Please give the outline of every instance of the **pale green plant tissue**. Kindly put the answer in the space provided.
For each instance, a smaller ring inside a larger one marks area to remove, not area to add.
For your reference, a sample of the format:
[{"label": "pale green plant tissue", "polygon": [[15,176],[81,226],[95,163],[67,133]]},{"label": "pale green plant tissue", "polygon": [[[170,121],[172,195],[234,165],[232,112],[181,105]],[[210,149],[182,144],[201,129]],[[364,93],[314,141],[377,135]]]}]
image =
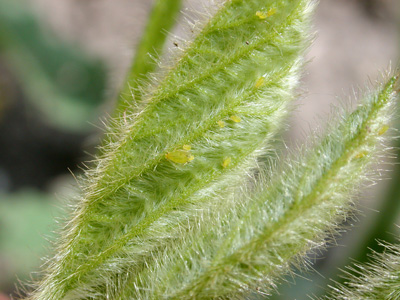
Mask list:
[{"label": "pale green plant tissue", "polygon": [[124,101],[124,109],[110,123],[100,154],[81,181],[81,198],[77,199],[71,218],[60,235],[54,257],[49,261],[42,280],[27,299],[247,299],[256,293],[267,295],[274,291],[280,277],[289,272],[292,264],[302,262],[302,256],[311,249],[324,243],[324,239],[348,214],[355,189],[361,183],[368,166],[385,143],[385,131],[389,128],[398,93],[398,80],[395,75],[366,96],[352,113],[344,111],[321,137],[285,160],[274,162],[275,141],[282,130],[285,118],[290,110],[304,61],[303,55],[311,40],[310,23],[315,2],[308,0],[231,0],[222,2],[214,16],[199,27],[198,34],[171,66],[159,79],[137,89],[134,94],[140,94],[140,102]]}]

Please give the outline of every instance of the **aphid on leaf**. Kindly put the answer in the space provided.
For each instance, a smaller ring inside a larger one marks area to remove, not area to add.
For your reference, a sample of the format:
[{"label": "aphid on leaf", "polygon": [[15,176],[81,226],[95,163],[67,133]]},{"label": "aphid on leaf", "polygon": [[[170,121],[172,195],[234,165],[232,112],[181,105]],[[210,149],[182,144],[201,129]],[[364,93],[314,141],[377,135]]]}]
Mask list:
[{"label": "aphid on leaf", "polygon": [[165,156],[166,159],[174,163],[181,164],[185,164],[193,160],[194,158],[194,157],[189,151],[185,150],[178,149],[171,152],[166,153]]},{"label": "aphid on leaf", "polygon": [[184,145],[182,146],[183,150],[189,151],[190,149],[191,151],[191,146],[189,145]]},{"label": "aphid on leaf", "polygon": [[220,120],[216,122],[218,123],[216,124],[218,124],[220,128],[224,128],[225,126],[225,122],[221,120]]},{"label": "aphid on leaf", "polygon": [[255,88],[259,88],[260,87],[264,84],[265,80],[265,78],[263,77],[259,77],[261,78],[258,78],[255,84]]},{"label": "aphid on leaf", "polygon": [[363,151],[355,155],[355,158],[358,159],[365,157],[368,153],[365,151]]},{"label": "aphid on leaf", "polygon": [[231,115],[233,116],[230,116],[230,118],[233,122],[237,123],[241,122],[241,118],[235,115]]},{"label": "aphid on leaf", "polygon": [[267,14],[266,13],[261,11],[257,11],[256,14],[257,17],[262,20],[267,18]]},{"label": "aphid on leaf", "polygon": [[223,168],[225,168],[229,166],[231,162],[231,158],[229,157],[225,157],[223,160],[222,164],[221,164]]}]

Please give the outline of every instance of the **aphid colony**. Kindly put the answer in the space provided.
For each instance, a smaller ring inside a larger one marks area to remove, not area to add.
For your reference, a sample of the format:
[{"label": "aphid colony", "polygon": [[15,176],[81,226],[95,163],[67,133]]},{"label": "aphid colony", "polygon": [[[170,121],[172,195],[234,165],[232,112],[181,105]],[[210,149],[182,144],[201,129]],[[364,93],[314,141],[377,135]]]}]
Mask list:
[{"label": "aphid colony", "polygon": [[[191,152],[191,145],[183,145],[181,149],[177,149],[173,151],[169,152],[165,154],[165,158],[170,161],[177,164],[186,164],[194,160],[194,156]],[[265,82],[265,77],[259,77],[253,86],[258,89],[263,86]],[[231,162],[231,157],[225,157],[220,165],[224,168],[228,167]],[[229,116],[229,120],[235,123],[241,123],[241,117],[234,115]],[[217,124],[220,128],[224,128],[226,126],[226,122],[222,120],[217,120]],[[275,9],[270,9],[266,14],[267,17],[275,13]],[[263,19],[262,14],[259,10],[256,14],[261,19]]]},{"label": "aphid colony", "polygon": [[[177,164],[186,164],[193,160],[194,160],[194,155],[192,155],[191,150],[191,146],[189,145],[183,145],[181,149],[177,149],[173,151],[169,152],[165,154],[165,158],[170,161]],[[229,157],[225,157],[220,165],[224,168],[228,167],[229,166],[231,162],[231,158]],[[228,118],[235,123],[237,123],[241,122],[241,118],[235,115],[232,115]],[[225,123],[224,121],[220,120],[216,122],[220,128],[224,128],[226,124]]]},{"label": "aphid colony", "polygon": [[[173,151],[169,152],[165,154],[165,158],[170,161],[177,164],[186,164],[194,160],[194,155],[191,154],[191,145],[183,145],[181,149],[177,149]],[[267,12],[261,11],[257,11],[255,15],[260,19],[263,20],[275,14],[276,12],[276,8],[270,8]],[[265,77],[259,77],[255,84],[255,88],[259,88],[264,85],[265,81]],[[224,168],[228,167],[231,162],[231,157],[225,157],[220,165]],[[234,115],[230,115],[229,119],[234,122],[237,123],[241,122],[241,117]],[[222,119],[216,122],[220,128],[225,128],[226,124]],[[177,46],[179,45],[173,43]]]},{"label": "aphid colony", "polygon": [[[183,145],[181,149],[177,149],[173,151],[169,152],[165,154],[165,158],[170,161],[174,163],[183,165],[188,163],[195,159],[191,152],[191,145]],[[254,87],[258,89],[264,85],[265,81],[265,77],[259,77],[255,83]],[[225,157],[221,163],[222,168],[227,168],[231,162],[231,157]],[[241,123],[241,117],[234,115],[229,116],[229,120],[235,123]],[[226,126],[226,122],[222,120],[217,120],[217,124],[220,128],[224,128]],[[272,15],[276,12],[274,9],[270,9],[265,15],[267,17]],[[256,14],[260,19],[263,19],[263,13],[258,11]]]}]

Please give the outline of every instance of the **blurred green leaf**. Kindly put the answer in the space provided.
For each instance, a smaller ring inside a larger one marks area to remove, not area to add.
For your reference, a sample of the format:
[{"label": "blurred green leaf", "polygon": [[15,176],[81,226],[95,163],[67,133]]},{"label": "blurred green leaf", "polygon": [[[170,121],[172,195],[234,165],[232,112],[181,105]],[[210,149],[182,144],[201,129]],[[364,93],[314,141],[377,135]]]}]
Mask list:
[{"label": "blurred green leaf", "polygon": [[96,108],[102,103],[106,79],[104,66],[97,60],[87,57],[75,46],[67,43],[56,36],[49,30],[45,28],[23,2],[8,0],[0,0],[0,53],[5,59],[9,67],[19,80],[27,96],[34,104],[52,123],[68,129],[81,129],[88,126],[88,121],[94,118]]},{"label": "blurred green leaf", "polygon": [[44,239],[51,237],[55,226],[54,218],[60,216],[61,211],[56,206],[56,201],[49,195],[32,190],[28,190],[13,194],[4,194],[0,195],[0,264],[3,264],[2,269],[10,272],[14,270],[15,274],[5,272],[0,273],[0,289],[4,289],[14,281],[17,277],[21,279],[27,279],[32,270],[39,267],[42,262],[40,258],[47,254],[46,246],[51,246]]}]

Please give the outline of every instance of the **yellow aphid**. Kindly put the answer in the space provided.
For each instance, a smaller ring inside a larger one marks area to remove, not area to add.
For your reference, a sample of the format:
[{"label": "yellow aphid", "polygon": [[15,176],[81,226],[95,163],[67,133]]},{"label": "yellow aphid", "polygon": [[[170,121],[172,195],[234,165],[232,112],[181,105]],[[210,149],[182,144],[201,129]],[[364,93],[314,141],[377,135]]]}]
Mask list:
[{"label": "yellow aphid", "polygon": [[233,122],[237,123],[241,122],[241,118],[237,116],[233,115],[231,116],[230,117],[230,118]]},{"label": "yellow aphid", "polygon": [[225,168],[229,166],[231,162],[231,158],[229,157],[225,157],[223,160],[222,164],[221,164],[223,168]]},{"label": "yellow aphid", "polygon": [[378,132],[379,135],[383,135],[385,132],[386,134],[386,132],[389,128],[389,126],[387,125],[383,125],[382,127]]},{"label": "yellow aphid", "polygon": [[267,13],[267,17],[269,17],[275,14],[276,14],[277,11],[276,8],[270,8]]},{"label": "yellow aphid", "polygon": [[261,78],[258,78],[255,84],[256,89],[257,88],[261,87],[264,83],[265,82],[265,78],[263,77],[259,77]]},{"label": "yellow aphid", "polygon": [[188,151],[191,150],[191,146],[189,145],[183,145],[182,149],[183,147],[183,151],[184,150]]},{"label": "yellow aphid", "polygon": [[194,157],[189,151],[183,150],[175,150],[171,152],[168,152],[165,156],[166,159],[174,163],[181,164],[185,164],[193,160],[194,158]]},{"label": "yellow aphid", "polygon": [[262,20],[267,18],[267,14],[264,12],[258,11],[257,10],[256,15],[259,19],[263,19]]},{"label": "yellow aphid", "polygon": [[216,122],[218,123],[216,124],[218,124],[220,128],[224,128],[225,126],[225,122],[221,120],[220,120]]},{"label": "yellow aphid", "polygon": [[365,157],[367,154],[367,152],[365,151],[363,151],[355,155],[355,158],[358,159]]}]

